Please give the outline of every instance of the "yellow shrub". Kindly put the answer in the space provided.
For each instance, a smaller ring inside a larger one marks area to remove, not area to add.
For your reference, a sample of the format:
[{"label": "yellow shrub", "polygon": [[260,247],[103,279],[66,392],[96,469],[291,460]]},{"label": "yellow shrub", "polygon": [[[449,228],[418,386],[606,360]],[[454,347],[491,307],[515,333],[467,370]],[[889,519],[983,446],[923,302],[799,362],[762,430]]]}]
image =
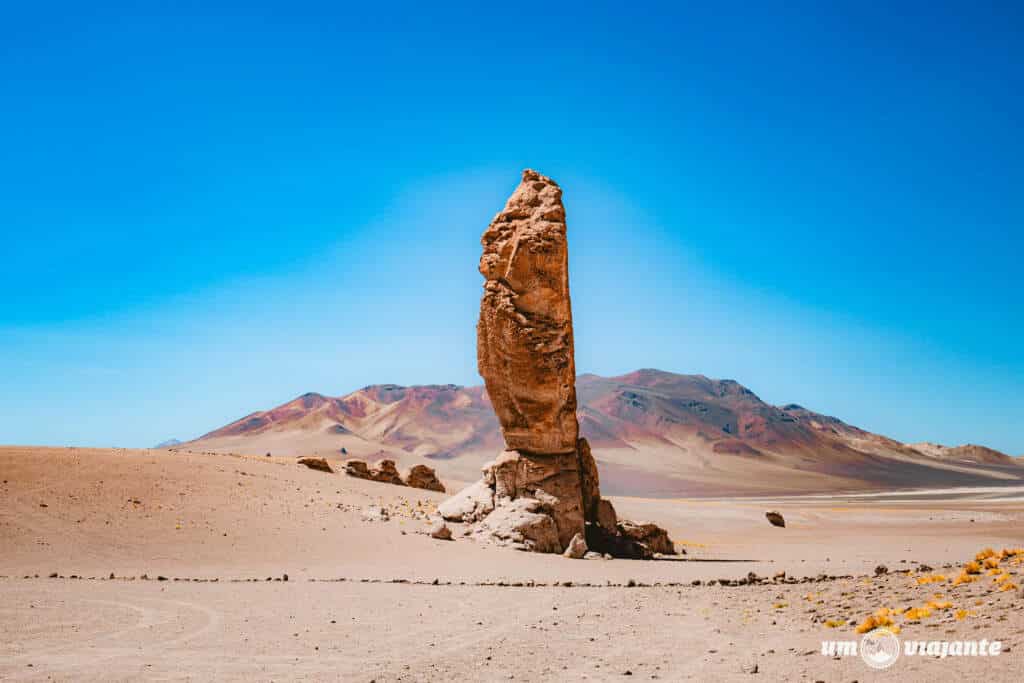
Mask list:
[{"label": "yellow shrub", "polygon": [[1006,591],[1015,590],[1018,588],[1017,584],[1011,582],[1009,583],[1004,583],[998,590],[1002,592]]},{"label": "yellow shrub", "polygon": [[952,603],[948,601],[931,600],[925,605],[930,609],[948,609],[952,607]]},{"label": "yellow shrub", "polygon": [[828,628],[836,628],[845,624],[845,620],[835,619],[830,619],[825,622],[825,626]]},{"label": "yellow shrub", "polygon": [[963,571],[968,574],[980,574],[982,569],[980,564],[976,560],[968,563],[964,566]]},{"label": "yellow shrub", "polygon": [[953,586],[970,583],[975,581],[976,577],[971,575],[964,571],[953,581]]},{"label": "yellow shrub", "polygon": [[938,574],[930,575],[917,577],[916,581],[918,585],[924,585],[934,583],[944,582],[947,580],[946,576]]},{"label": "yellow shrub", "polygon": [[975,560],[980,561],[987,559],[996,555],[996,552],[991,548],[986,548],[981,551],[975,556]]},{"label": "yellow shrub", "polygon": [[[877,613],[868,617],[859,625],[855,629],[857,633],[866,633],[881,627],[888,627],[895,632],[898,632],[894,626],[893,621],[888,614],[889,610],[884,608]],[[884,610],[885,614],[881,614]]]},{"label": "yellow shrub", "polygon": [[921,607],[919,608],[911,608],[904,613],[904,618],[908,621],[918,621],[932,615],[932,610],[926,607]]}]

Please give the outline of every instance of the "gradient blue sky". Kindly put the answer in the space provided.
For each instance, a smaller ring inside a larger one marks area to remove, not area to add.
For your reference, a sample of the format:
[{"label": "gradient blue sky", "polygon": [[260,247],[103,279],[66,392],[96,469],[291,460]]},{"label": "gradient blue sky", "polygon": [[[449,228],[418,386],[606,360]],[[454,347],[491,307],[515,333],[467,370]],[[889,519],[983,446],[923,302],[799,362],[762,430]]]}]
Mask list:
[{"label": "gradient blue sky", "polygon": [[421,3],[372,5],[169,3],[7,3],[0,11],[0,218],[4,253],[0,281],[0,443],[148,446],[169,437],[189,438],[307,391],[338,395],[373,382],[476,384],[474,330],[481,279],[476,270],[480,233],[528,166],[556,178],[566,191],[579,370],[613,375],[644,367],[738,379],[771,403],[797,402],[902,440],[981,443],[1024,454],[1024,310],[1020,252],[1024,242],[1024,17],[1019,4],[714,3],[715,9],[633,3]]}]

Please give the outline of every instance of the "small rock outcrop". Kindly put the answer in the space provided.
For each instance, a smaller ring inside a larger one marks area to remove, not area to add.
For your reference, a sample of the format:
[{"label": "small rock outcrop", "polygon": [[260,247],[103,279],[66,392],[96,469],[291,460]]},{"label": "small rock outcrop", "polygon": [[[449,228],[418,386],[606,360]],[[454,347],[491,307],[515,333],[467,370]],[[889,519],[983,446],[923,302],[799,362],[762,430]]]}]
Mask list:
[{"label": "small rock outcrop", "polygon": [[394,461],[385,459],[380,461],[377,466],[372,468],[368,466],[366,462],[359,460],[349,460],[345,462],[345,471],[347,475],[363,479],[403,486],[406,486],[396,467]]},{"label": "small rock outcrop", "polygon": [[445,492],[446,490],[442,482],[438,479],[434,470],[426,465],[419,464],[410,468],[404,478],[405,484],[410,487],[441,492]]},{"label": "small rock outcrop", "polygon": [[781,513],[774,511],[769,511],[765,513],[767,519],[773,526],[780,527],[786,527],[785,521]]},{"label": "small rock outcrop", "polygon": [[645,522],[633,522],[626,520],[619,523],[617,527],[621,535],[632,540],[648,549],[652,553],[670,555],[676,554],[675,548],[666,531],[653,523]]},{"label": "small rock outcrop", "polygon": [[575,369],[565,216],[561,188],[551,179],[527,169],[517,189],[483,234],[479,269],[485,280],[477,332],[478,368],[499,421],[507,449],[484,468],[483,478],[438,507],[443,519],[476,524],[472,534],[489,537],[522,549],[552,553],[570,550],[582,557],[589,549],[622,557],[650,557],[656,552],[672,552],[667,533],[651,524],[623,526],[610,502],[601,498],[598,471],[587,440],[580,438],[576,412]]},{"label": "small rock outcrop", "polygon": [[442,522],[434,525],[430,531],[430,536],[435,539],[440,540],[452,540],[452,534],[450,528]]},{"label": "small rock outcrop", "polygon": [[311,469],[332,473],[333,471],[326,459],[319,457],[302,457],[297,460],[298,464],[303,465]]}]

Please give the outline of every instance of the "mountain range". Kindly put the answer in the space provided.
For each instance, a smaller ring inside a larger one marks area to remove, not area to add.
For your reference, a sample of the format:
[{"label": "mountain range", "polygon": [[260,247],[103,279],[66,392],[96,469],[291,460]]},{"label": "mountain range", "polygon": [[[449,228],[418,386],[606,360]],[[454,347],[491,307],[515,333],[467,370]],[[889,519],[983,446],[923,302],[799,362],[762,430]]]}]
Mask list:
[{"label": "mountain range", "polygon": [[[947,447],[931,443],[905,444],[794,404],[779,406],[767,404],[738,382],[645,369],[620,376],[579,375],[577,382],[578,416],[582,433],[590,442],[600,469],[602,489],[614,495],[669,496],[747,495],[882,490],[923,487],[980,486],[1024,483],[1024,468],[1016,458],[979,445]],[[479,478],[479,467],[503,449],[499,428],[484,387],[448,385],[403,386],[383,384],[368,386],[338,398],[310,392],[270,410],[255,412],[175,449],[284,455],[319,455],[338,460],[354,457],[375,460],[388,457],[405,466],[427,462],[444,478],[465,483]]]}]

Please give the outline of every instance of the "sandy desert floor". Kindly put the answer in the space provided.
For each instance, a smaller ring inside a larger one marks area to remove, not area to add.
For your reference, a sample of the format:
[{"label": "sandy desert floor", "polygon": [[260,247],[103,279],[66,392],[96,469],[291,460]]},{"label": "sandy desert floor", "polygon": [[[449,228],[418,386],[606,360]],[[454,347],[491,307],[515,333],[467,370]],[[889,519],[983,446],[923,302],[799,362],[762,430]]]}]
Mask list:
[{"label": "sandy desert floor", "polygon": [[[454,541],[437,541],[422,533],[442,495],[308,470],[289,459],[142,451],[0,447],[0,679],[9,680],[544,680],[610,679],[871,681],[899,676],[902,680],[1017,681],[1024,667],[1024,556],[1008,556],[957,586],[952,581],[979,550],[1024,547],[1024,490],[1009,488],[773,499],[678,500],[614,498],[622,517],[658,521],[687,552],[681,558],[650,561],[572,560],[477,545],[457,533]],[[902,657],[888,670],[874,672],[858,657],[822,656],[822,640],[859,640],[853,627],[881,608],[891,609],[902,638],[914,640],[1000,640],[1004,651],[997,657]],[[368,506],[388,507],[389,521],[365,521]],[[771,527],[763,516],[773,508],[786,516],[786,529]],[[925,608],[917,617],[902,613],[909,607]],[[751,572],[765,581],[745,582]]]}]

